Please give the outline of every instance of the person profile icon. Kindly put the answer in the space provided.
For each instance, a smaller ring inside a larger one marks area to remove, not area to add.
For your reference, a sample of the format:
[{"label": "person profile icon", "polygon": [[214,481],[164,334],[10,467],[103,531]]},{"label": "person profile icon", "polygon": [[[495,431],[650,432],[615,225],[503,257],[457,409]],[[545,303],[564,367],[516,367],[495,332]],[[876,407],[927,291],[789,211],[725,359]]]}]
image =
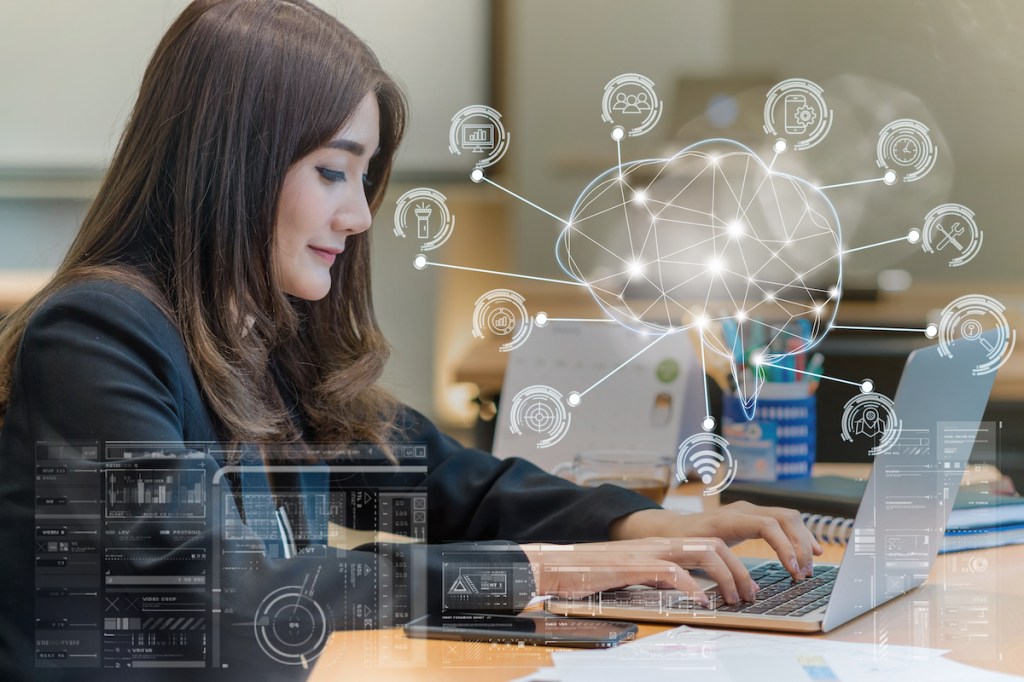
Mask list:
[{"label": "person profile icon", "polygon": [[635,105],[638,113],[651,111],[652,107],[649,96],[646,92],[642,91],[636,95]]},{"label": "person profile icon", "polygon": [[870,438],[875,438],[881,435],[885,431],[886,425],[886,421],[876,407],[868,407],[855,422],[855,435],[864,435]]}]

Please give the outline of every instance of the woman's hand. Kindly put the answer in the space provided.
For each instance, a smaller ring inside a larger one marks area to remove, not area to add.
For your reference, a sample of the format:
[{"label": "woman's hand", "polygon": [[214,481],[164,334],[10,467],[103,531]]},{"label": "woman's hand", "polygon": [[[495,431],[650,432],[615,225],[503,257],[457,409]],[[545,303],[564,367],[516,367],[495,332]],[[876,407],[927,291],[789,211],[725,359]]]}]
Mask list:
[{"label": "woman's hand", "polygon": [[707,512],[683,515],[664,510],[647,510],[636,512],[614,522],[610,530],[612,540],[624,540],[647,537],[672,537],[703,536],[721,538],[728,546],[754,537],[764,539],[774,550],[793,578],[799,580],[813,575],[813,555],[822,555],[823,549],[802,522],[800,514],[794,510],[776,507],[762,507],[743,501],[738,501]]},{"label": "woman's hand", "polygon": [[709,606],[709,598],[686,569],[701,569],[719,584],[719,592],[728,603],[754,600],[758,588],[742,563],[729,549],[723,539],[712,537],[650,537],[640,539],[570,545],[531,544],[521,546],[533,569],[538,595],[558,594],[570,597],[589,595],[601,591],[633,585],[643,585],[686,592],[697,602]]}]

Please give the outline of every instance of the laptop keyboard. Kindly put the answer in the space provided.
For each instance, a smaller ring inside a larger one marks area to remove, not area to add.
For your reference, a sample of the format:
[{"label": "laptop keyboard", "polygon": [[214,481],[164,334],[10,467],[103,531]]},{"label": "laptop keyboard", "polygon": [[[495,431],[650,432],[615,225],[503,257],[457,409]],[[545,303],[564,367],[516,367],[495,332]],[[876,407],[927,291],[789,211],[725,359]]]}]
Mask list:
[{"label": "laptop keyboard", "polygon": [[775,562],[757,567],[750,571],[751,577],[761,588],[757,595],[757,600],[752,603],[744,602],[728,605],[714,589],[709,591],[713,609],[720,612],[750,613],[774,616],[803,616],[825,605],[830,597],[837,575],[837,566],[814,566],[813,577],[799,581],[794,581],[781,563]]},{"label": "laptop keyboard", "polygon": [[697,604],[684,594],[672,591],[656,590],[619,590],[601,593],[600,597],[603,604],[608,605],[655,608],[668,611],[713,611],[727,613],[745,613],[781,616],[800,617],[824,606],[830,597],[838,571],[836,566],[814,566],[813,577],[795,582],[780,562],[768,562],[750,570],[751,578],[761,586],[754,603],[727,604],[715,588],[706,591],[712,603],[708,610]]}]

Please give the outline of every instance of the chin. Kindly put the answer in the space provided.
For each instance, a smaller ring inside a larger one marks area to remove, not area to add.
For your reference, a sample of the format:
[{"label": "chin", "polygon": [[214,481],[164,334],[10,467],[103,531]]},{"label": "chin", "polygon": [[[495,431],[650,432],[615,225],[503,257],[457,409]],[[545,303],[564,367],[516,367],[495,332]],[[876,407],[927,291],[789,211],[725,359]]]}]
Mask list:
[{"label": "chin", "polygon": [[329,279],[326,283],[316,282],[304,282],[297,283],[297,286],[291,287],[286,293],[297,298],[309,301],[317,301],[323,299],[329,294],[331,283]]}]

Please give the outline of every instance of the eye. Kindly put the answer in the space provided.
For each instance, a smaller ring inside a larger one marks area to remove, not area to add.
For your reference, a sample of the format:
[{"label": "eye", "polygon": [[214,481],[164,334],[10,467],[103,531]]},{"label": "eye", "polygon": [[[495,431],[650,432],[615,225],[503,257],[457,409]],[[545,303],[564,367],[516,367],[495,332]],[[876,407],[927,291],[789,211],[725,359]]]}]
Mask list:
[{"label": "eye", "polygon": [[373,181],[368,174],[363,174],[362,179],[364,186],[368,188],[375,185],[374,179]]},{"label": "eye", "polygon": [[316,169],[324,179],[330,182],[344,182],[347,178],[345,172],[332,170],[324,167],[317,166]]}]

